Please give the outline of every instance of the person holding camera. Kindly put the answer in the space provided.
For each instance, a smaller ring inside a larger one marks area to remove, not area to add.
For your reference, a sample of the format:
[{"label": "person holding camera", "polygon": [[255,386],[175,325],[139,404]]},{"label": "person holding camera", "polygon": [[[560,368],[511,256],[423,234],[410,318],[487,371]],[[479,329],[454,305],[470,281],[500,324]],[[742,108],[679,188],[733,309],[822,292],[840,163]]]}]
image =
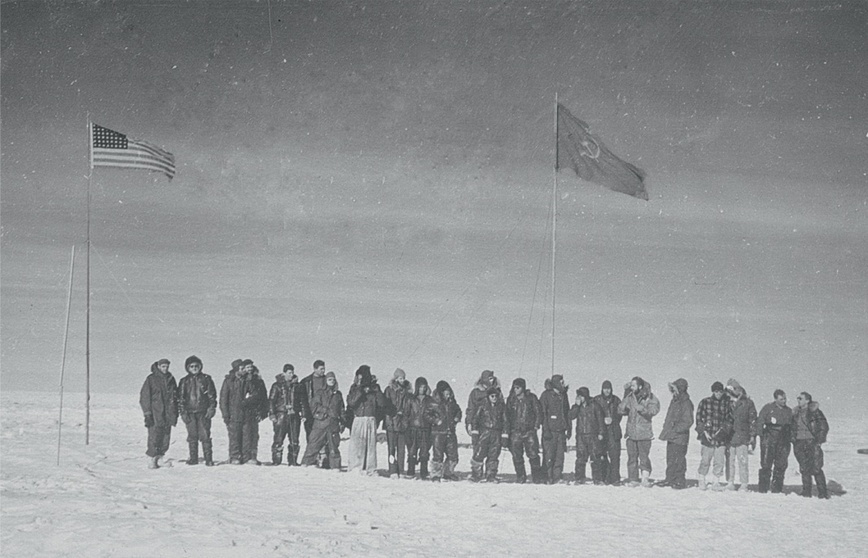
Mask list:
[{"label": "person holding camera", "polygon": [[353,416],[349,444],[349,454],[347,471],[359,469],[362,474],[372,474],[376,472],[377,464],[376,444],[377,440],[377,417],[383,414],[388,405],[386,398],[377,382],[368,365],[362,365],[357,369],[354,382],[347,396],[347,409]]},{"label": "person holding camera", "polygon": [[636,375],[625,387],[624,397],[619,407],[619,413],[627,416],[626,430],[625,434],[628,458],[628,482],[630,486],[639,486],[641,472],[641,486],[646,487],[651,487],[650,478],[652,467],[649,455],[653,437],[652,418],[660,412],[660,402],[652,392],[650,384]]}]

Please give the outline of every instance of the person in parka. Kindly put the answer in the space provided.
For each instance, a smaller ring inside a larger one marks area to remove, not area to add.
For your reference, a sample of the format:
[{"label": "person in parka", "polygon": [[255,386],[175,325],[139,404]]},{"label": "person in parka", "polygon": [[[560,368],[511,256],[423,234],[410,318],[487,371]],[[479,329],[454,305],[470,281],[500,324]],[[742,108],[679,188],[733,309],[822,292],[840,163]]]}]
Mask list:
[{"label": "person in parka", "polygon": [[555,373],[546,383],[546,389],[540,397],[543,458],[543,473],[548,484],[554,484],[560,481],[562,477],[567,441],[571,436],[572,430],[572,424],[569,418],[569,402],[567,392],[568,387],[564,385],[563,376]]},{"label": "person in parka", "polygon": [[776,389],[773,394],[774,400],[763,407],[758,414],[756,424],[757,432],[760,439],[760,466],[758,482],[758,492],[763,493],[768,492],[770,487],[772,493],[782,493],[791,446],[793,415],[791,408],[787,406],[787,400],[786,393],[781,389]]},{"label": "person in parka", "polygon": [[595,396],[595,401],[602,409],[604,425],[603,432],[604,438],[601,444],[599,463],[601,475],[607,485],[620,485],[620,463],[622,430],[620,425],[622,416],[617,410],[622,400],[613,393],[612,384],[608,379],[602,382],[601,393]]},{"label": "person in parka", "polygon": [[292,364],[286,363],[283,368],[283,372],[276,375],[275,380],[269,392],[269,417],[273,424],[272,465],[280,465],[282,461],[284,440],[287,439],[287,465],[292,466],[298,466],[300,443],[299,438],[302,418],[304,414],[303,393]]},{"label": "person in parka", "polygon": [[354,383],[351,387],[347,399],[347,408],[353,415],[349,448],[348,471],[358,468],[362,473],[371,474],[375,473],[377,468],[377,417],[383,415],[389,404],[375,377],[372,373],[368,365],[362,365],[357,370]]},{"label": "person in parka", "polygon": [[203,365],[201,359],[194,355],[186,358],[185,365],[187,375],[182,378],[178,385],[178,405],[179,415],[186,426],[189,451],[188,465],[198,464],[198,446],[201,441],[205,466],[214,466],[211,433],[211,421],[216,412],[217,400],[216,388],[212,378],[208,374],[202,373]]},{"label": "person in parka", "polygon": [[149,458],[149,468],[154,469],[161,467],[160,461],[168,449],[171,438],[171,428],[177,424],[178,417],[177,394],[177,382],[169,370],[170,361],[166,359],[160,359],[152,364],[148,375],[140,391],[140,405],[144,415],[144,424],[148,431],[147,447],[146,454]]},{"label": "person in parka", "polygon": [[303,466],[313,466],[317,464],[319,452],[327,447],[329,468],[340,472],[341,465],[340,442],[340,433],[344,429],[345,409],[343,396],[339,389],[334,372],[329,371],[324,376],[325,386],[315,393],[310,405],[313,421],[311,433],[302,461]]},{"label": "person in parka", "polygon": [[454,470],[458,462],[458,445],[456,431],[456,425],[461,422],[462,416],[461,408],[455,400],[451,386],[445,381],[441,380],[437,383],[430,402],[430,412],[433,459],[431,467],[432,480],[457,480]]},{"label": "person in parka", "polygon": [[419,376],[415,382],[415,393],[409,406],[407,440],[408,452],[407,477],[415,477],[416,465],[419,464],[420,479],[427,479],[429,474],[428,467],[431,445],[431,397],[429,393],[429,385],[426,378]]},{"label": "person in parka", "polygon": [[267,417],[269,412],[269,406],[268,391],[265,384],[252,360],[245,360],[242,369],[245,376],[244,390],[244,398],[242,402],[244,438],[242,449],[242,460],[244,464],[262,465],[258,458],[259,432],[259,423]]},{"label": "person in parka", "polygon": [[659,439],[667,442],[666,457],[667,468],[664,481],[658,482],[658,486],[669,486],[675,489],[681,489],[686,488],[686,475],[687,465],[686,458],[691,428],[694,423],[694,406],[688,393],[688,383],[686,379],[680,378],[668,385],[672,396]]},{"label": "person in parka", "polygon": [[817,494],[820,499],[829,499],[825,475],[822,469],[824,464],[824,457],[821,445],[826,442],[829,427],[826,417],[820,409],[818,402],[814,401],[809,393],[803,391],[798,398],[798,404],[793,413],[793,427],[792,432],[793,452],[799,464],[802,483],[802,496],[810,498],[812,494],[812,480],[816,480]]},{"label": "person in parka", "polygon": [[242,405],[244,393],[244,379],[241,371],[242,359],[237,359],[232,362],[230,371],[225,376],[220,390],[219,405],[222,417],[227,429],[229,461],[230,464],[242,464],[242,457],[243,437],[244,433],[242,428],[244,415]]},{"label": "person in parka", "polygon": [[589,388],[583,386],[576,390],[576,401],[570,410],[569,418],[576,421],[575,429],[576,443],[575,482],[581,484],[587,482],[586,469],[587,461],[591,461],[592,480],[596,484],[602,483],[598,461],[600,443],[603,438],[603,419],[602,410],[593,400],[590,395]]},{"label": "person in parka", "polygon": [[628,481],[631,486],[636,486],[640,484],[641,473],[641,486],[650,487],[650,474],[652,470],[652,466],[649,456],[652,441],[654,437],[653,432],[652,420],[660,411],[659,401],[651,390],[651,385],[640,377],[636,376],[630,382],[625,385],[625,392],[618,412],[627,416],[625,434],[628,457]]},{"label": "person in parka", "polygon": [[523,378],[517,378],[513,381],[512,388],[506,402],[506,430],[509,440],[509,446],[518,483],[525,483],[527,479],[524,457],[525,453],[530,464],[532,481],[536,484],[543,482],[539,438],[537,432],[541,425],[542,410],[539,400],[535,394],[527,389],[526,382]]},{"label": "person in parka", "polygon": [[727,489],[735,490],[735,477],[737,468],[740,482],[739,491],[748,491],[749,475],[749,456],[756,447],[756,428],[757,412],[755,404],[747,394],[745,389],[734,379],[728,379],[726,387],[730,399],[733,422],[733,430],[728,449],[727,476]]},{"label": "person in parka", "polygon": [[389,476],[397,477],[405,473],[408,419],[411,401],[413,397],[412,387],[406,379],[406,374],[401,368],[397,368],[393,374],[393,378],[385,389],[384,394],[389,403],[389,410],[384,419],[389,457]]},{"label": "person in parka", "polygon": [[472,480],[477,481],[482,480],[484,467],[485,480],[489,482],[498,482],[499,456],[501,452],[501,440],[506,424],[506,407],[500,390],[493,386],[486,391],[486,400],[476,408],[476,416],[472,419],[471,424],[474,432],[478,432],[478,442],[474,448],[474,453],[471,462]]}]

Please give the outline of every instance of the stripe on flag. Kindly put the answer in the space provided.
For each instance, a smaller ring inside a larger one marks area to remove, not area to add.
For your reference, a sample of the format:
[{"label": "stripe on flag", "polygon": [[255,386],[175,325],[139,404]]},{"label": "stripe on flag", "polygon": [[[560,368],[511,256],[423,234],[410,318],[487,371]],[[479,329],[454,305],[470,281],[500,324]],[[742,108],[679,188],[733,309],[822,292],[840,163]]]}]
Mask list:
[{"label": "stripe on flag", "polygon": [[145,141],[129,139],[126,135],[92,123],[91,128],[91,166],[139,169],[164,173],[170,180],[175,174],[175,160],[173,154]]}]

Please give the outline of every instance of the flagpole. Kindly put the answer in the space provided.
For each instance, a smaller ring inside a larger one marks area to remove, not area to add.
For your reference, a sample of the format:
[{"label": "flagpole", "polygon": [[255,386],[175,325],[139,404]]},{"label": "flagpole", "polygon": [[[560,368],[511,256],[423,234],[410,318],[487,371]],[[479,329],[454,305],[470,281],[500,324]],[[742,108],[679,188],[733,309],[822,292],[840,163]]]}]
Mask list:
[{"label": "flagpole", "polygon": [[87,209],[86,258],[86,346],[85,350],[86,370],[86,414],[85,437],[85,444],[89,446],[90,402],[90,261],[91,239],[91,199],[93,164],[93,140],[92,125],[88,116],[88,150],[89,154],[88,177],[87,200]]},{"label": "flagpole", "polygon": [[556,322],[555,318],[556,298],[556,234],[557,212],[558,169],[558,94],[556,90],[555,97],[554,124],[555,144],[555,156],[553,178],[552,207],[552,258],[551,267],[552,313],[551,336],[551,375],[555,375],[555,340]]},{"label": "flagpole", "polygon": [[63,346],[59,386],[59,407],[58,430],[57,453],[57,465],[60,466],[61,437],[63,408],[64,380],[65,364],[67,351],[72,293],[75,253],[75,246],[73,244],[71,254],[69,280],[68,295]]}]

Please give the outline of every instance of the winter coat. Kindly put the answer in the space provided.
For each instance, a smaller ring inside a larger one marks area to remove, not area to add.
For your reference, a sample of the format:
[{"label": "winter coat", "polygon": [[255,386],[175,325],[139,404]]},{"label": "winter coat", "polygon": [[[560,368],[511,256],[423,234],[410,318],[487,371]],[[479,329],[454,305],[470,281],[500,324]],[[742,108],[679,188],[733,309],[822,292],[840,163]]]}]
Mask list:
[{"label": "winter coat", "polygon": [[299,416],[303,416],[304,410],[303,400],[304,396],[302,387],[295,376],[291,376],[292,380],[288,381],[285,373],[280,373],[275,376],[276,380],[271,387],[269,394],[269,416],[274,417],[287,414]]},{"label": "winter coat", "polygon": [[160,371],[156,362],[151,365],[151,372],[147,377],[140,391],[140,405],[145,416],[152,416],[155,426],[161,427],[176,426],[178,417],[177,394],[177,387],[176,380],[170,372],[164,374]]},{"label": "winter coat", "polygon": [[727,445],[731,436],[733,423],[730,402],[728,397],[725,395],[719,399],[713,396],[706,397],[701,401],[697,410],[695,428],[702,446],[715,447]]},{"label": "winter coat", "polygon": [[[468,397],[468,401],[465,413],[465,419],[466,425],[472,429],[472,421],[476,415],[479,407],[487,400],[487,387],[479,380],[471,391]],[[493,386],[498,390],[498,399],[503,401],[503,397],[499,380],[495,377]]]},{"label": "winter coat", "polygon": [[393,432],[404,432],[407,428],[407,422],[409,415],[410,405],[413,395],[411,387],[408,381],[399,382],[393,379],[386,388],[384,394],[389,403],[389,408],[390,412],[385,416],[385,430]]},{"label": "winter coat", "polygon": [[[612,393],[607,397],[602,394],[595,395],[594,400],[601,409],[604,421],[604,436],[614,440],[619,440],[622,436],[621,424],[622,414],[617,410],[622,400]],[[605,426],[605,418],[611,418],[611,424]]]},{"label": "winter coat", "polygon": [[783,435],[785,440],[790,439],[791,433],[791,427],[793,423],[793,413],[792,409],[785,405],[781,407],[774,401],[763,406],[757,417],[756,425],[757,433],[760,437],[764,437],[771,431],[776,431],[777,434]]},{"label": "winter coat", "polygon": [[380,417],[384,415],[389,403],[378,384],[372,384],[363,386],[358,384],[353,384],[350,389],[347,399],[346,405],[348,410],[352,412],[355,417]]},{"label": "winter coat", "polygon": [[431,428],[433,416],[432,409],[432,397],[429,395],[420,396],[416,395],[409,401],[408,427],[418,429],[426,429]]},{"label": "winter coat", "polygon": [[[813,437],[813,441],[818,444],[822,444],[826,442],[828,432],[829,428],[827,420],[824,414],[819,408],[819,403],[816,401],[811,401],[805,411],[800,407],[796,407],[793,411],[793,422],[795,426],[801,421],[806,425]],[[792,428],[792,440],[795,441],[796,437],[796,428]]]},{"label": "winter coat", "polygon": [[519,436],[538,430],[541,426],[542,412],[541,405],[537,396],[529,390],[525,390],[520,398],[514,392],[510,393],[506,403],[506,417],[507,433]]},{"label": "winter coat", "polygon": [[569,418],[576,421],[575,432],[577,437],[580,435],[591,435],[595,438],[602,434],[604,423],[602,409],[590,399],[581,404],[574,404],[571,408],[569,414]]},{"label": "winter coat", "polygon": [[178,411],[181,416],[197,413],[204,414],[210,411],[215,412],[217,404],[217,397],[216,388],[212,378],[208,375],[201,372],[197,374],[188,374],[181,379],[178,385]]},{"label": "winter coat", "polygon": [[315,396],[318,391],[325,388],[326,384],[325,375],[320,376],[316,376],[312,373],[299,382],[303,399],[302,403],[304,411],[304,416],[306,420],[313,420],[312,402]]},{"label": "winter coat", "polygon": [[739,397],[731,399],[731,407],[733,419],[733,433],[729,444],[734,447],[746,445],[752,443],[756,435],[756,429],[757,411],[754,403],[746,393]]},{"label": "winter coat", "polygon": [[244,415],[242,405],[244,397],[245,382],[235,371],[231,371],[225,377],[221,387],[219,402],[220,409],[224,422],[229,423],[239,423],[243,422]]},{"label": "winter coat", "polygon": [[540,402],[542,414],[541,424],[543,433],[550,432],[561,432],[565,433],[568,439],[572,433],[572,424],[569,418],[569,404],[567,394],[564,392],[557,391],[550,387],[543,392],[540,398]]},{"label": "winter coat", "polygon": [[488,398],[476,408],[476,415],[472,421],[471,425],[475,431],[492,430],[503,432],[507,421],[506,414],[506,406],[502,398],[497,398],[493,404]]},{"label": "winter coat", "polygon": [[315,392],[310,407],[315,425],[322,425],[326,427],[329,432],[340,432],[344,426],[343,421],[345,414],[345,408],[342,394],[336,384],[332,387],[327,386]]},{"label": "winter coat", "polygon": [[460,406],[452,399],[447,399],[441,394],[435,391],[433,396],[430,398],[428,415],[430,419],[432,433],[442,434],[455,432],[456,425],[461,422],[462,414]]},{"label": "winter coat", "polygon": [[254,372],[248,377],[244,383],[245,390],[242,405],[246,418],[260,421],[268,417],[269,409],[269,405],[268,392],[264,382],[259,374]]},{"label": "winter coat", "polygon": [[660,412],[660,403],[651,390],[651,385],[643,380],[643,387],[636,393],[630,392],[625,395],[618,408],[619,412],[627,416],[625,438],[636,441],[653,440],[654,436],[653,432],[652,419]]},{"label": "winter coat", "polygon": [[690,430],[694,423],[694,406],[687,392],[677,392],[672,398],[669,406],[667,412],[659,439],[686,447],[689,443]]}]

